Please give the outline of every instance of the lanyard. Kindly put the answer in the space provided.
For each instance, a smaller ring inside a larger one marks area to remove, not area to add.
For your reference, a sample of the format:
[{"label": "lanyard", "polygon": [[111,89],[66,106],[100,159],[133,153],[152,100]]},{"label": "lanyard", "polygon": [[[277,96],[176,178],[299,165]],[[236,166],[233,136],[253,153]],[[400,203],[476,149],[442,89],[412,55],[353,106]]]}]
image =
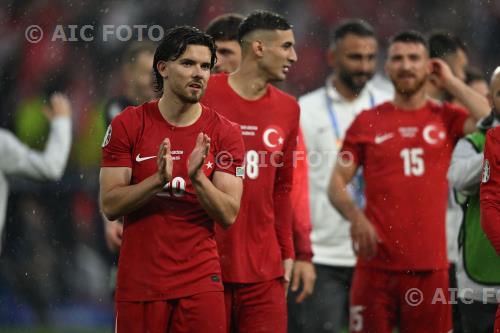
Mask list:
[{"label": "lanyard", "polygon": [[[329,117],[337,142],[341,142],[341,136],[339,126],[334,108],[334,104],[333,101],[328,94],[327,88],[325,88],[325,100],[328,112]],[[373,95],[372,92],[369,92],[370,102],[370,108],[373,108],[375,105],[375,100]]]}]

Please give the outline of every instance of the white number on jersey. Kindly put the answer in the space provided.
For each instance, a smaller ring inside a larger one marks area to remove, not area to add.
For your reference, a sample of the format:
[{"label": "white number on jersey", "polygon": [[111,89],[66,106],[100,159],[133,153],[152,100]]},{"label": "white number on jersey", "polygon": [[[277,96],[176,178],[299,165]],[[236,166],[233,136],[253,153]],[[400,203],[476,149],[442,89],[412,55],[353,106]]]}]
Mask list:
[{"label": "white number on jersey", "polygon": [[363,330],[363,320],[362,311],[366,308],[363,306],[358,306],[360,305],[356,306],[351,306],[350,309],[350,331],[358,332]]},{"label": "white number on jersey", "polygon": [[258,177],[259,173],[259,154],[254,150],[249,150],[246,154],[246,171],[248,178],[252,179],[256,179]]},{"label": "white number on jersey", "polygon": [[171,197],[172,195],[176,197],[180,197],[184,196],[186,187],[186,181],[181,177],[174,177],[171,182],[169,182],[164,186],[163,191],[158,193],[157,196],[162,196]]},{"label": "white number on jersey", "polygon": [[425,170],[423,155],[424,152],[422,148],[406,148],[401,151],[400,155],[403,160],[404,171],[404,175],[409,177],[414,176],[421,176],[424,174]]}]

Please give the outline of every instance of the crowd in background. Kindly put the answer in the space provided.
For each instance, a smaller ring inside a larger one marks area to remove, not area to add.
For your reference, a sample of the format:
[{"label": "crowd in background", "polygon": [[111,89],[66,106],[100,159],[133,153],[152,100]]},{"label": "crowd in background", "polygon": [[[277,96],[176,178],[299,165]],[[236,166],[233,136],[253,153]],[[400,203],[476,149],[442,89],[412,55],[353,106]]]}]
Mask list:
[{"label": "crowd in background", "polygon": [[112,38],[106,42],[99,38],[91,42],[81,40],[72,42],[56,41],[44,38],[38,43],[29,43],[25,37],[25,28],[33,24],[39,25],[49,37],[57,25],[92,25],[98,29],[104,25],[137,24],[171,26],[188,24],[203,28],[215,16],[228,12],[248,13],[254,9],[269,9],[284,15],[293,24],[299,59],[282,88],[297,97],[322,85],[329,71],[324,57],[332,28],[344,18],[362,17],[375,27],[381,46],[380,71],[387,38],[397,31],[411,28],[426,32],[439,28],[454,32],[465,41],[470,62],[488,76],[498,63],[500,24],[500,3],[493,1],[377,1],[320,0],[300,1],[187,0],[183,1],[130,1],[112,2],[91,0],[82,2],[37,0],[33,1],[11,1],[0,6],[0,125],[10,129],[30,147],[42,148],[49,125],[39,111],[53,91],[64,91],[70,98],[73,108],[74,142],[66,172],[61,181],[40,183],[11,178],[11,190],[2,252],[0,258],[0,325],[22,322],[49,322],[65,316],[54,309],[88,305],[102,315],[99,320],[107,321],[112,315],[112,308],[109,269],[114,258],[105,246],[103,226],[97,204],[98,175],[101,143],[105,130],[103,111],[106,101],[120,93],[124,86],[120,65],[121,56],[128,43]]}]

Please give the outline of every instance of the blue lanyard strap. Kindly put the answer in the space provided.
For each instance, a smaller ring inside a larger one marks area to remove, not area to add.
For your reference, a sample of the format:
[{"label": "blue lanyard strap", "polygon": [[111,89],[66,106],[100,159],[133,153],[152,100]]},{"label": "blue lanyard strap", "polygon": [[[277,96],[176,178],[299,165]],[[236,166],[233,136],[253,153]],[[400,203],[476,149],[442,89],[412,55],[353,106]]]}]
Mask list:
[{"label": "blue lanyard strap", "polygon": [[[339,126],[334,108],[334,106],[333,101],[328,94],[327,89],[325,86],[325,94],[326,104],[330,121],[334,132],[334,134],[337,140],[340,140],[341,138]],[[370,102],[370,108],[373,108],[375,105],[375,100],[373,95],[372,92],[369,92]]]}]

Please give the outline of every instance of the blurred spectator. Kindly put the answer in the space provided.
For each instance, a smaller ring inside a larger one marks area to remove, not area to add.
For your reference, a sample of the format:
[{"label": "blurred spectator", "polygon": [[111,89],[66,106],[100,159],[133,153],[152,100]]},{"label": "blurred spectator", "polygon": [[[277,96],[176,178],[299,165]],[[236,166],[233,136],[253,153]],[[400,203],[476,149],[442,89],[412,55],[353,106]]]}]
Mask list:
[{"label": "blurred spectator", "polygon": [[235,71],[238,67],[241,61],[241,48],[237,37],[239,24],[243,21],[244,17],[239,14],[231,13],[219,16],[210,22],[206,29],[206,33],[213,37],[217,47],[217,61],[214,68],[214,72],[218,73],[221,72],[230,73]]},{"label": "blurred spectator", "polygon": [[[313,229],[311,235],[317,279],[314,294],[302,304],[296,304],[289,299],[289,331],[294,333],[309,332],[340,332],[343,326],[348,325],[349,311],[349,294],[355,260],[349,231],[350,225],[330,204],[327,194],[327,187],[336,156],[344,138],[345,132],[356,116],[364,109],[370,108],[391,98],[391,92],[381,90],[370,81],[373,77],[376,69],[378,45],[373,28],[363,20],[348,20],[336,27],[327,52],[327,61],[333,72],[322,87],[301,97],[299,101],[301,108],[301,125],[310,160],[309,169],[310,203]],[[361,188],[353,188],[361,202],[363,196]]]},{"label": "blurred spectator", "polygon": [[[61,94],[53,94],[50,100],[50,105],[43,108],[44,114],[51,123],[50,132],[45,149],[41,152],[34,151],[17,139],[13,134],[6,130],[0,128],[0,153],[3,157],[0,161],[0,235],[4,228],[8,193],[8,184],[5,175],[18,175],[40,180],[59,180],[63,174],[69,154],[71,143],[71,107],[68,98]],[[45,242],[36,241],[44,232],[39,232],[40,226],[44,221],[43,209],[34,209],[39,207],[34,203],[29,210],[23,209],[23,205],[18,206],[24,211],[30,211],[34,213],[27,215],[29,224],[31,220],[32,227],[26,230],[34,230],[32,241],[27,243],[34,246],[34,251],[39,250],[43,256],[33,257],[36,267],[44,267],[43,260],[50,258],[51,252],[44,247]],[[38,306],[40,318],[44,322],[44,307]],[[43,262],[36,266],[37,257]],[[49,293],[48,288],[43,288],[44,293]],[[40,276],[39,272],[35,272],[35,276]],[[27,234],[28,240],[31,234]]]}]

